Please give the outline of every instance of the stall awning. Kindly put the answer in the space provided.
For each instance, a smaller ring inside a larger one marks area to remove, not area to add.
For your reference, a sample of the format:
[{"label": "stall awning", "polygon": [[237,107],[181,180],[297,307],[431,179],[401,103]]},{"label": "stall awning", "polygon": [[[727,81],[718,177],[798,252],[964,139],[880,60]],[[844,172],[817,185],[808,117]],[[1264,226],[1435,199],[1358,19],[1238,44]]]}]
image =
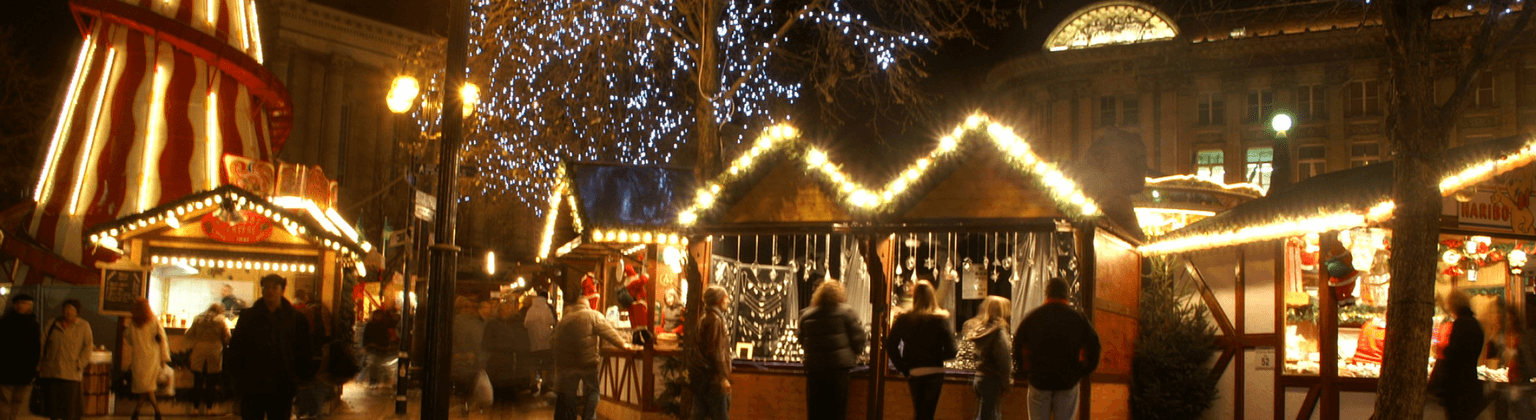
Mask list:
[{"label": "stall awning", "polygon": [[362,238],[351,225],[332,209],[323,209],[313,201],[299,197],[275,197],[269,200],[234,185],[226,185],[216,189],[189,195],[143,212],[128,215],[94,227],[85,232],[90,243],[116,249],[123,239],[163,228],[177,228],[184,224],[204,223],[204,228],[210,236],[226,236],[228,240],[260,240],[250,237],[277,227],[320,246],[332,249],[361,266],[361,256],[372,250],[372,245]]},{"label": "stall awning", "polygon": [[[693,199],[694,182],[690,168],[659,165],[639,165],[597,162],[576,162],[563,165],[560,170],[561,178],[552,195],[540,252],[540,259],[565,255],[572,252],[599,253],[615,252],[638,244],[661,244],[682,242],[677,220],[681,205]],[[558,249],[550,249],[557,243],[562,244]]]},{"label": "stall awning", "polygon": [[[1140,248],[1145,254],[1165,254],[1201,250],[1281,238],[1308,233],[1359,227],[1388,220],[1394,207],[1392,200],[1393,162],[1387,161],[1362,167],[1323,174],[1269,193],[1265,198],[1244,203],[1224,212],[1174,231]],[[1536,156],[1536,137],[1521,136],[1498,139],[1448,150],[1443,157],[1442,194],[1447,195],[1530,163]]]}]

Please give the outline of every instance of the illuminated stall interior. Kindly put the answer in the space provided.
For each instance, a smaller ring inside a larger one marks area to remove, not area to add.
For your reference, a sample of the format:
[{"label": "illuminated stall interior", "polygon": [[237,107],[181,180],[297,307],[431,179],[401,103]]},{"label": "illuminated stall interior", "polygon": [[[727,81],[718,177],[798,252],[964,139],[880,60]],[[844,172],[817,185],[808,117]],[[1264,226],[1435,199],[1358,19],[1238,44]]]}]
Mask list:
[{"label": "illuminated stall interior", "polygon": [[[1316,407],[1339,411],[1323,414],[1326,419],[1353,412],[1350,401],[1366,405],[1374,396],[1384,351],[1390,272],[1393,163],[1389,161],[1317,176],[1273,191],[1269,195],[1163,235],[1140,248],[1150,255],[1175,255],[1185,261],[1194,281],[1213,290],[1203,297],[1224,333],[1227,352],[1274,351],[1280,365],[1272,385],[1239,384],[1233,398],[1244,401],[1243,386],[1275,390],[1276,412],[1303,417]],[[1435,281],[1437,304],[1454,288],[1468,295],[1490,345],[1502,335],[1501,316],[1531,317],[1531,278],[1525,269],[1528,252],[1533,252],[1536,214],[1528,204],[1536,187],[1536,140],[1514,136],[1448,150],[1441,163],[1447,168],[1440,187],[1444,193]],[[1479,365],[1480,378],[1491,383],[1507,382],[1507,360],[1485,354]],[[1444,341],[1446,313],[1437,307],[1430,365]],[[1234,289],[1230,273],[1250,285]],[[1272,285],[1272,292],[1253,288],[1255,284]],[[1266,373],[1248,370],[1249,377],[1269,377]],[[1247,314],[1246,330],[1241,325],[1242,314]]]},{"label": "illuminated stall interior", "polygon": [[1135,210],[1140,227],[1147,237],[1155,238],[1231,208],[1237,205],[1263,196],[1265,192],[1257,185],[1248,183],[1228,184],[1220,182],[1221,173],[1202,175],[1173,175],[1147,179],[1143,193],[1135,198]]}]

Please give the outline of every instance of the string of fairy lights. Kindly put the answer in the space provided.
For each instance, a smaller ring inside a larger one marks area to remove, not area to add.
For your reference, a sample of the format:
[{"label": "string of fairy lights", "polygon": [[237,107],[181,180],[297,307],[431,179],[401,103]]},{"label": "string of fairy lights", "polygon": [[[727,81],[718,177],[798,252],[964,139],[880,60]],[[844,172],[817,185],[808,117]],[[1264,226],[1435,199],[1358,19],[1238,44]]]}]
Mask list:
[{"label": "string of fairy lights", "polygon": [[[688,31],[702,26],[688,20],[695,0],[589,2],[576,0],[533,2],[474,1],[472,5],[469,81],[482,87],[479,101],[466,121],[462,164],[477,175],[464,186],[478,193],[464,196],[506,195],[542,211],[556,181],[560,161],[609,161],[636,164],[668,163],[693,142],[697,124],[694,101],[710,98],[715,108],[715,124],[762,128],[790,120],[775,112],[800,100],[804,84],[767,70],[776,46],[787,40],[779,28],[791,19],[830,34],[866,53],[868,61],[884,72],[899,63],[902,51],[932,47],[933,41],[922,33],[883,30],[835,0],[818,9],[780,5],[781,0],[735,0],[724,2],[714,35],[717,52],[714,57],[701,57],[704,49]],[[418,128],[428,137],[436,136],[440,104],[442,75],[440,70],[424,78],[423,105],[412,112]],[[728,151],[741,145],[754,130],[721,130],[721,144]],[[715,66],[717,78],[707,90],[698,85],[703,66]]]}]

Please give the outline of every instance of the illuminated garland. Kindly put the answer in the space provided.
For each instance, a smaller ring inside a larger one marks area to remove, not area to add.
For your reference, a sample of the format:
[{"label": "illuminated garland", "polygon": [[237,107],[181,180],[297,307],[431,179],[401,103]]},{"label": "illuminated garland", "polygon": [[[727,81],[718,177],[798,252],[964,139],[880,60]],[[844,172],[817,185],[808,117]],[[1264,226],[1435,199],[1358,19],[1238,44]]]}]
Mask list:
[{"label": "illuminated garland", "polygon": [[855,181],[841,170],[841,166],[831,161],[826,152],[801,142],[799,130],[784,124],[771,127],[758,137],[753,146],[736,159],[721,177],[707,184],[697,192],[695,203],[680,214],[678,222],[685,227],[696,224],[701,214],[714,210],[722,186],[740,181],[764,154],[782,148],[803,160],[807,170],[819,174],[834,187],[841,199],[857,211],[884,213],[896,210],[893,204],[905,198],[908,189],[922,181],[936,162],[953,157],[963,141],[973,135],[986,135],[1015,169],[1030,174],[1040,182],[1062,211],[1075,218],[1093,217],[1101,214],[1098,205],[1083,192],[1076,183],[1058,168],[1033,152],[1029,144],[1010,127],[1001,124],[978,112],[970,116],[938,140],[938,144],[929,154],[914,161],[881,188],[867,187]]},{"label": "illuminated garland", "polygon": [[[503,2],[476,0],[472,8],[469,80],[485,88],[475,113],[465,120],[464,164],[480,174],[462,186],[474,196],[505,195],[540,208],[559,177],[556,171],[561,161],[606,161],[636,164],[669,163],[680,149],[695,144],[696,101],[705,100],[698,84],[699,65],[716,66],[718,80],[706,81],[727,94],[713,94],[716,124],[762,126],[780,122],[769,110],[797,102],[804,87],[799,81],[783,80],[766,69],[773,53],[786,36],[776,31],[792,19],[839,36],[841,41],[863,51],[874,67],[886,72],[910,55],[908,51],[932,46],[932,40],[921,32],[893,32],[869,23],[861,14],[846,11],[838,0],[815,6],[781,6],[770,0],[722,2],[715,40],[717,55],[700,60],[702,46],[682,30],[701,26],[684,9],[692,4],[687,0],[593,2],[569,0],[538,2]],[[429,100],[412,115],[426,138],[435,138],[441,105]],[[439,71],[425,78],[424,98],[441,98],[443,77]],[[420,68],[434,68],[440,52],[433,48],[418,51]],[[729,149],[742,143],[744,136],[721,134],[722,147]]]},{"label": "illuminated garland", "polygon": [[[1388,198],[1363,211],[1344,209],[1330,213],[1273,220],[1256,225],[1236,227],[1211,233],[1162,239],[1139,247],[1140,251],[1147,255],[1155,255],[1202,250],[1282,238],[1297,235],[1366,226],[1370,223],[1379,223],[1390,219],[1396,204]],[[1536,161],[1536,137],[1529,137],[1520,149],[1508,155],[1493,158],[1469,165],[1461,169],[1449,171],[1439,184],[1442,195],[1448,195]]]}]

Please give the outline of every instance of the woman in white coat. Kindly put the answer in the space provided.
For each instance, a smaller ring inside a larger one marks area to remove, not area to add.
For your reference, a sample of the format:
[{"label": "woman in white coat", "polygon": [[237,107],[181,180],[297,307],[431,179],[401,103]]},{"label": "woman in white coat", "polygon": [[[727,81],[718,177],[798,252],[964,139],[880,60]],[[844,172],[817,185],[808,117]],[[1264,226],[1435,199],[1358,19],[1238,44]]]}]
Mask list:
[{"label": "woman in white coat", "polygon": [[129,358],[129,370],[131,374],[131,391],[139,397],[129,418],[137,420],[140,407],[146,399],[152,407],[156,420],[161,420],[161,415],[156,396],[162,371],[168,368],[170,357],[168,342],[164,330],[156,320],[147,300],[141,298],[136,300],[133,310],[125,328],[126,347]]}]

